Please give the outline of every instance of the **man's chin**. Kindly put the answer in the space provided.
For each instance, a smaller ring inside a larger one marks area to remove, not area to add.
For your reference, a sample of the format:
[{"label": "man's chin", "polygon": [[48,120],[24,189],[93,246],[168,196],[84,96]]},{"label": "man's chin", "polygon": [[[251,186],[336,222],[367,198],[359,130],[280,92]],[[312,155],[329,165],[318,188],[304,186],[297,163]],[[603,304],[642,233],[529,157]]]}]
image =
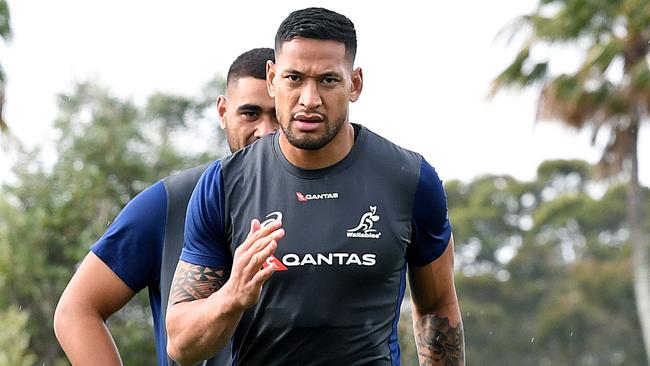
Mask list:
[{"label": "man's chin", "polygon": [[328,144],[331,140],[326,137],[322,137],[318,138],[301,136],[302,137],[291,136],[287,136],[289,143],[293,146],[299,149],[306,150],[317,150],[322,148]]}]

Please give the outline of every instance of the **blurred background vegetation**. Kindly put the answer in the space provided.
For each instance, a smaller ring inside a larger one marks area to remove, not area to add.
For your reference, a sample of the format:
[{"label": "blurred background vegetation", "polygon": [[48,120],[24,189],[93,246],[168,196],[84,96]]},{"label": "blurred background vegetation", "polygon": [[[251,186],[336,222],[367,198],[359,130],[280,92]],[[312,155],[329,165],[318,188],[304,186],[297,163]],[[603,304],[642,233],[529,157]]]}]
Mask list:
[{"label": "blurred background vegetation", "polygon": [[[650,70],[648,66],[648,42],[650,38],[650,0],[541,0],[537,9],[514,22],[506,31],[526,34],[521,51],[495,80],[494,89],[535,87],[540,93],[539,118],[554,120],[609,136],[601,161],[593,165],[581,160],[554,160],[541,163],[534,180],[522,181],[506,175],[485,175],[467,182],[445,181],[456,244],[457,287],[463,313],[469,364],[486,365],[645,365],[648,339],[644,343],[643,298],[648,291],[648,233],[650,229],[650,192],[638,182],[638,165],[648,157],[637,157],[637,136],[650,111]],[[142,105],[115,97],[111,91],[92,81],[79,83],[59,97],[55,164],[44,164],[39,149],[25,149],[18,143],[12,146],[13,174],[0,188],[0,365],[68,364],[53,335],[52,320],[55,305],[76,266],[130,198],[152,183],[176,171],[223,155],[227,147],[215,120],[207,151],[189,151],[181,145],[202,120],[224,82],[218,76],[194,97],[155,93]],[[152,365],[155,359],[151,317],[146,294],[142,294],[108,321],[126,365]],[[553,73],[552,60],[536,57],[535,47],[549,48],[559,44],[585,47],[585,56],[575,73]],[[404,365],[418,364],[411,332],[409,300],[404,299],[400,327]],[[0,0],[0,38],[11,39],[9,8]],[[11,123],[0,119],[0,133],[9,136]],[[6,76],[0,71],[0,92]],[[468,150],[479,160],[481,152]]]},{"label": "blurred background vegetation", "polygon": [[[0,365],[31,364],[35,356],[37,364],[66,364],[64,356],[54,337],[52,319],[57,300],[78,264],[88,251],[89,246],[97,240],[126,203],[144,188],[169,174],[216,158],[226,151],[226,143],[214,121],[214,135],[203,138],[214,140],[209,151],[189,154],[174,143],[187,137],[183,134],[205,118],[204,114],[219,93],[224,81],[216,77],[203,91],[205,97],[194,100],[185,97],[155,93],[144,107],[112,96],[110,92],[95,83],[79,83],[70,93],[59,96],[59,113],[55,124],[58,135],[56,142],[57,161],[50,169],[37,159],[38,152],[19,149],[13,171],[14,177],[0,187],[0,319],[6,319],[0,340]],[[109,320],[109,325],[127,365],[145,365],[155,363],[151,315],[146,294],[137,295],[136,300]],[[25,341],[18,342],[13,338],[3,339],[12,333]]]},{"label": "blurred background vegetation", "polygon": [[[546,161],[539,166],[535,181],[520,181],[508,176],[483,176],[468,182],[450,181],[445,184],[456,243],[457,265],[456,283],[464,319],[469,364],[488,365],[645,365],[646,361],[634,296],[631,265],[629,231],[626,222],[626,183],[614,180],[604,183],[593,179],[595,168],[583,161]],[[409,337],[402,337],[408,365],[416,364],[412,351],[414,347]],[[405,333],[409,332],[409,324],[403,321],[400,329]],[[645,200],[644,206],[650,210],[650,200]],[[402,317],[407,318],[410,312],[403,311]],[[650,228],[650,220],[646,220],[645,227]]]}]

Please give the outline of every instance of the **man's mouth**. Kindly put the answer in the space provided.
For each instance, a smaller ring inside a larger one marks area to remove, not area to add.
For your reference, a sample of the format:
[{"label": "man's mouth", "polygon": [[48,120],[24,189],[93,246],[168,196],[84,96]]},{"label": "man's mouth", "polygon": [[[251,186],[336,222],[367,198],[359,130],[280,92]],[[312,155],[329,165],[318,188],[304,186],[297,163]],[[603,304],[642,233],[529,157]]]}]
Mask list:
[{"label": "man's mouth", "polygon": [[318,129],[321,123],[325,121],[322,115],[317,113],[297,113],[292,116],[295,122],[294,127],[303,132],[312,132]]},{"label": "man's mouth", "polygon": [[294,115],[293,119],[300,122],[309,123],[316,123],[323,122],[324,120],[323,116],[319,114],[311,113],[298,113]]}]

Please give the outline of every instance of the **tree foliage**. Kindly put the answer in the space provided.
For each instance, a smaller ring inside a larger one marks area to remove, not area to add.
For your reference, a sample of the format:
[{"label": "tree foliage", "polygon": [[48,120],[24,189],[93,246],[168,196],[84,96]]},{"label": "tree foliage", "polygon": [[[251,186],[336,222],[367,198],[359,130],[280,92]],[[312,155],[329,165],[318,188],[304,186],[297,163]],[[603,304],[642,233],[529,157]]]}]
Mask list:
[{"label": "tree foliage", "polygon": [[[88,82],[76,85],[70,93],[59,96],[59,113],[54,125],[58,134],[56,142],[57,161],[50,167],[41,163],[37,151],[21,154],[14,168],[15,180],[2,186],[0,197],[0,306],[20,309],[29,322],[17,323],[24,337],[29,337],[29,349],[38,359],[38,364],[65,364],[63,353],[53,336],[52,317],[57,301],[79,262],[127,202],[146,187],[167,175],[219,156],[225,151],[218,150],[189,153],[170,142],[179,138],[203,119],[204,108],[199,106],[208,98],[216,99],[216,95],[202,95],[192,98],[155,93],[146,106],[139,106],[130,101],[117,98],[103,87]],[[126,364],[150,364],[155,350],[147,297],[141,293],[132,304],[110,319],[109,323]],[[223,146],[221,132],[213,121],[214,135],[202,137],[213,140],[212,146]]]},{"label": "tree foliage", "polygon": [[[493,84],[494,91],[510,87],[521,88],[533,86],[541,87],[538,105],[538,116],[542,119],[559,120],[575,128],[591,127],[595,137],[599,131],[604,130],[608,133],[608,142],[599,165],[601,173],[608,175],[615,174],[623,169],[623,164],[632,152],[634,127],[650,113],[650,69],[648,65],[648,56],[650,36],[650,2],[646,0],[542,0],[535,11],[516,20],[508,30],[512,33],[526,34],[526,39],[514,60],[498,75]],[[581,55],[572,71],[558,71],[549,51],[554,46],[572,46]]]},{"label": "tree foliage", "polygon": [[3,331],[0,334],[0,364],[5,365],[28,366],[33,365],[36,360],[36,356],[28,349],[29,343],[29,335],[25,328],[29,319],[28,313],[22,312],[20,308],[8,307],[4,311],[0,311],[0,324],[2,324]]},{"label": "tree foliage", "polygon": [[[650,71],[648,54],[650,50],[650,0],[540,0],[535,10],[514,22],[511,33],[525,36],[524,42],[515,58],[493,82],[494,92],[507,87],[526,88],[539,86],[538,118],[545,120],[558,120],[564,124],[578,129],[587,128],[591,130],[593,143],[602,134],[606,139],[597,171],[601,177],[611,177],[624,173],[628,178],[626,219],[632,246],[631,256],[637,312],[641,326],[646,355],[650,361],[650,246],[647,239],[647,230],[644,226],[644,192],[639,181],[639,130],[650,118]],[[575,68],[566,70],[568,65],[558,65],[557,59],[566,60],[552,50],[573,48]],[[579,197],[571,203],[566,200],[565,204],[579,205]]]},{"label": "tree foliage", "polygon": [[[645,358],[639,323],[635,310],[630,258],[629,228],[625,219],[625,186],[619,182],[605,187],[594,179],[594,168],[582,161],[563,160],[542,162],[535,181],[523,182],[507,176],[482,176],[468,183],[453,181],[446,183],[450,213],[455,235],[457,258],[457,287],[464,319],[468,361],[489,365],[644,365]],[[644,223],[650,229],[650,219]]]},{"label": "tree foliage", "polygon": [[[12,39],[12,33],[10,17],[10,12],[6,0],[0,0],[0,37],[5,43]],[[4,105],[6,76],[2,66],[0,63],[0,136],[8,132],[8,126],[2,115]]]}]

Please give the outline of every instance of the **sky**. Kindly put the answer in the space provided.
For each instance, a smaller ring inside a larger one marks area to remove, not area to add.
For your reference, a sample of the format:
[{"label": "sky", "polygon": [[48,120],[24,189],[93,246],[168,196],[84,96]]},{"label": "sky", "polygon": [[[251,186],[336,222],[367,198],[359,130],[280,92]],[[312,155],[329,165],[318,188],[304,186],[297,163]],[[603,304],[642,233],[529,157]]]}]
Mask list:
[{"label": "sky", "polygon": [[[14,36],[10,43],[0,45],[0,59],[7,75],[5,118],[17,137],[29,146],[50,146],[55,134],[51,125],[57,113],[55,95],[70,90],[75,81],[96,80],[121,97],[142,101],[154,91],[196,96],[202,85],[218,73],[224,75],[233,59],[246,50],[257,47],[272,47],[277,26],[291,11],[308,6],[324,6],[344,14],[355,23],[358,39],[356,66],[364,70],[364,88],[360,99],[350,107],[350,121],[360,123],[401,146],[421,153],[436,169],[443,180],[457,179],[468,181],[481,174],[508,174],[523,180],[534,180],[537,167],[543,160],[580,158],[595,164],[600,151],[590,145],[590,131],[577,132],[552,122],[535,122],[536,91],[509,91],[487,99],[491,81],[513,58],[520,43],[496,35],[513,19],[534,9],[535,0],[459,1],[429,2],[408,0],[385,2],[338,1],[299,1],[117,0],[8,0]],[[639,149],[641,181],[650,185],[650,168],[644,157],[650,156],[650,134],[647,127],[642,130]],[[8,168],[8,159],[0,155],[0,183]],[[569,53],[553,60],[570,64],[574,59]]]}]

